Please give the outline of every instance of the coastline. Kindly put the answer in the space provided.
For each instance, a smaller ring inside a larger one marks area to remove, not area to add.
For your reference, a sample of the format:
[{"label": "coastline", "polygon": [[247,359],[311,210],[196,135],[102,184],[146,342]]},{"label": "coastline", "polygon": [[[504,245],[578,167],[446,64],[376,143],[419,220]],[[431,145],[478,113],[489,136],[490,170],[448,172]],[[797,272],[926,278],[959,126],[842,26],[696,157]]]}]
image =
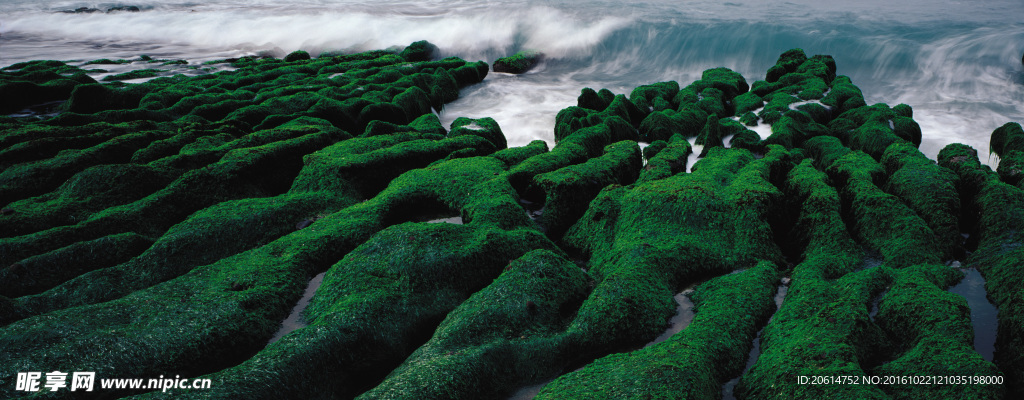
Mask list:
[{"label": "coastline", "polygon": [[[116,391],[148,397],[313,397],[491,398],[551,378],[536,398],[716,397],[728,381],[741,373],[736,398],[878,398],[911,396],[997,398],[1024,392],[1020,323],[1017,273],[1024,193],[1016,161],[991,170],[968,145],[949,144],[933,161],[918,150],[923,134],[910,105],[871,104],[831,56],[808,56],[800,49],[786,51],[758,82],[726,68],[709,68],[693,83],[663,82],[638,86],[628,94],[587,87],[555,117],[555,147],[540,141],[512,147],[494,118],[458,118],[445,128],[437,112],[490,73],[488,63],[436,57],[438,49],[425,41],[397,51],[245,58],[211,64],[220,72],[156,77],[140,83],[98,82],[80,68],[53,61],[13,65],[0,70],[6,113],[47,102],[53,117],[0,117],[0,232],[0,348],[0,398],[21,395],[12,384],[20,371],[93,371],[111,378],[151,378],[168,372],[215,381],[209,390],[158,392]],[[968,301],[946,291],[964,276],[949,260],[978,269],[1000,314],[994,363],[975,351]],[[1006,385],[800,385],[796,376],[1000,376]],[[695,282],[693,323],[663,343],[639,348],[662,333],[676,307],[675,293]],[[267,345],[314,277],[323,272],[323,281],[302,313],[306,325]],[[993,133],[994,151],[1007,161],[1024,153],[1024,130],[1010,122]],[[773,299],[782,277],[791,277],[785,302],[778,307]],[[751,342],[759,338],[761,354],[744,374]],[[460,216],[462,224],[422,222],[437,216]],[[770,122],[771,136],[748,128]],[[696,164],[686,163],[697,144],[702,146]],[[870,305],[883,291],[876,316],[869,315]]]}]

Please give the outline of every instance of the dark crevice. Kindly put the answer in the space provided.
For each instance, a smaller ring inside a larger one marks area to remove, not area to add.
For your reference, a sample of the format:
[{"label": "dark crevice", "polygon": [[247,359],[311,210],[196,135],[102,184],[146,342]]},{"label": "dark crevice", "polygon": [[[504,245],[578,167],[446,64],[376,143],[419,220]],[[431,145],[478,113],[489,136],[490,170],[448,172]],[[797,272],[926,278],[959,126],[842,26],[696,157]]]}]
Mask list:
[{"label": "dark crevice", "polygon": [[384,226],[388,226],[395,225],[406,222],[444,222],[442,221],[436,221],[441,219],[458,218],[459,222],[463,222],[461,213],[447,204],[432,196],[426,195],[418,196],[402,196],[398,198],[396,203],[391,205],[388,212],[384,217],[382,222]]},{"label": "dark crevice", "polygon": [[528,195],[520,198],[519,203],[524,209],[527,215],[532,221],[536,223],[541,232],[546,232],[546,227],[541,224],[540,220],[544,213],[544,207],[546,199],[546,196],[544,192],[540,190],[536,190],[528,193]]}]

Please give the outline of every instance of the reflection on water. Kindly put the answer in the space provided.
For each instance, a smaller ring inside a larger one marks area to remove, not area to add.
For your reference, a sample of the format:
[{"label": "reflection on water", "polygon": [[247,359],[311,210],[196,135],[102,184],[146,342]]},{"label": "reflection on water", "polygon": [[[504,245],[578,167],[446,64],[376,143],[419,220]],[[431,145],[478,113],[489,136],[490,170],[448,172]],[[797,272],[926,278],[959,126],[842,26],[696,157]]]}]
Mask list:
[{"label": "reflection on water", "polygon": [[966,274],[962,281],[948,290],[951,292],[960,295],[966,298],[971,311],[970,315],[974,333],[974,349],[988,361],[993,361],[994,346],[996,338],[998,321],[998,309],[987,299],[985,288],[985,280],[977,269],[973,268],[961,269]]}]

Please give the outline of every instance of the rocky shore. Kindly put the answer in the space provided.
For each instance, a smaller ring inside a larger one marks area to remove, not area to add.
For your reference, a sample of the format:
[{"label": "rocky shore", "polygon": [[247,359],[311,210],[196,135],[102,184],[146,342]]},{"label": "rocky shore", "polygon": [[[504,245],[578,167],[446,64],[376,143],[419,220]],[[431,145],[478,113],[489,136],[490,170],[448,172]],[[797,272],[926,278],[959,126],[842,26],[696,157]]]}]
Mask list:
[{"label": "rocky shore", "polygon": [[[511,148],[495,120],[460,118],[445,128],[435,113],[489,73],[488,63],[435,57],[434,45],[419,41],[403,50],[222,60],[225,71],[194,76],[163,76],[157,67],[94,79],[85,67],[118,63],[103,59],[82,67],[39,60],[0,68],[0,114],[48,109],[0,121],[0,398],[336,398],[479,399],[507,397],[521,387],[546,382],[539,399],[640,398],[718,399],[731,379],[738,399],[798,398],[887,399],[946,398],[999,399],[1024,395],[1024,304],[1021,236],[1024,231],[1024,129],[1011,122],[992,133],[992,151],[1002,159],[996,171],[980,163],[974,148],[948,145],[935,162],[918,151],[923,134],[909,105],[866,104],[860,89],[839,73],[832,57],[789,50],[755,83],[726,68],[710,69],[692,83],[662,82],[635,87],[629,95],[589,87],[557,115],[552,149],[541,141]],[[95,371],[100,378],[153,378],[165,374],[212,379],[211,389],[162,391],[22,392],[13,384],[19,371]],[[952,262],[979,270],[999,315],[993,361],[975,351],[970,307],[964,297],[946,291],[965,275]],[[996,376],[1004,384],[799,384],[798,376]],[[675,294],[692,285],[694,319],[682,332],[649,347],[676,311]],[[267,344],[316,275],[324,279],[302,314],[305,325]],[[788,290],[780,308],[773,300],[784,279]],[[462,224],[427,222],[438,217],[460,217]],[[754,128],[771,124],[771,134],[763,137]],[[149,60],[154,65],[176,65],[180,60]],[[755,339],[760,353],[748,360]]]}]

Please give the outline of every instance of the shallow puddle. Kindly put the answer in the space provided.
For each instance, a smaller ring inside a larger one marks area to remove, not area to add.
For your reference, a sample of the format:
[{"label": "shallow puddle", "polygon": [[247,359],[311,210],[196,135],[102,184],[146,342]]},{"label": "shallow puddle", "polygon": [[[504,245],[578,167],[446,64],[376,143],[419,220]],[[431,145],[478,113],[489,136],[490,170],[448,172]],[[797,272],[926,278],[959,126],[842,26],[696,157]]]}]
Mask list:
[{"label": "shallow puddle", "polygon": [[279,330],[268,343],[269,344],[277,341],[287,334],[295,330],[307,326],[306,322],[302,320],[301,315],[311,299],[321,284],[326,272],[323,272],[313,277],[307,287],[303,295],[292,310],[288,317],[283,321]]},{"label": "shallow puddle", "polygon": [[994,352],[994,346],[996,338],[998,320],[997,316],[998,312],[996,308],[987,298],[985,288],[985,280],[977,269],[973,268],[960,269],[967,275],[958,284],[951,287],[948,291],[965,297],[971,310],[970,315],[974,333],[974,349],[988,361],[992,361]]}]

